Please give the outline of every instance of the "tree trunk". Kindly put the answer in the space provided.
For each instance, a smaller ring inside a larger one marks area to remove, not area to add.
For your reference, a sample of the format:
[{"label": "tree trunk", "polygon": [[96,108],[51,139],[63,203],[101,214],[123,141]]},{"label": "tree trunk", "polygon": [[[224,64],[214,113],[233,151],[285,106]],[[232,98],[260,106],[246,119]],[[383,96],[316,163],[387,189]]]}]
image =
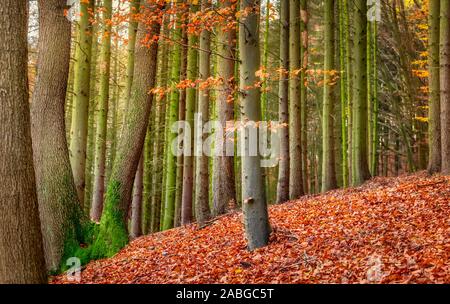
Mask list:
[{"label": "tree trunk", "polygon": [[[118,144],[117,154],[105,199],[104,211],[102,216],[98,235],[91,252],[92,257],[103,257],[113,255],[128,243],[127,222],[127,212],[132,192],[133,180],[141,156],[152,104],[152,94],[147,94],[154,86],[156,77],[157,55],[158,45],[156,41],[150,40],[147,45],[142,44],[146,36],[152,37],[159,34],[160,23],[156,21],[150,25],[140,21],[137,40],[141,43],[136,45],[135,60],[135,65],[132,90],[126,121],[123,133]],[[155,4],[147,8],[143,16],[151,10],[158,12],[160,7]]]},{"label": "tree trunk", "polygon": [[92,221],[99,222],[103,211],[103,203],[105,188],[105,177],[106,157],[107,123],[108,114],[109,92],[110,65],[111,57],[111,36],[112,24],[111,20],[112,16],[112,0],[105,0],[103,4],[103,28],[100,61],[100,88],[98,104],[96,135],[94,174],[94,183],[93,196],[90,216]]},{"label": "tree trunk", "polygon": [[[240,71],[240,87],[241,121],[245,126],[241,131],[246,133],[242,137],[245,147],[242,158],[242,196],[245,232],[248,244],[248,249],[253,250],[267,245],[269,239],[270,229],[262,172],[260,155],[250,155],[250,142],[249,135],[261,119],[260,94],[260,89],[254,86],[259,79],[254,75],[260,66],[259,35],[258,31],[259,25],[258,13],[260,6],[259,0],[241,0],[240,5],[241,11],[249,11],[248,15],[240,20],[241,25],[239,31]],[[301,161],[300,157],[297,158]]]},{"label": "tree trunk", "polygon": [[78,41],[75,57],[74,92],[72,120],[70,135],[71,140],[69,149],[70,153],[70,160],[76,187],[79,199],[82,207],[84,203],[86,154],[88,118],[89,108],[91,50],[92,42],[92,29],[91,14],[95,6],[95,0],[80,1],[80,15]]},{"label": "tree trunk", "polygon": [[[234,117],[234,95],[236,83],[234,76],[235,74],[236,28],[229,28],[226,30],[217,29],[217,42],[218,47],[217,52],[217,76],[223,80],[218,90],[216,108],[219,122],[224,129],[216,134],[222,138],[217,138],[215,142],[223,142],[224,144],[221,148],[221,155],[215,155],[213,159],[213,212],[216,216],[225,213],[229,204],[236,201],[236,192],[234,162],[234,156],[227,156],[226,149],[227,145],[235,145],[227,140],[227,131],[230,135],[230,130],[226,131],[226,125],[227,121],[233,121]],[[230,8],[233,15],[236,10],[236,5],[233,1],[227,0],[220,4],[225,8]],[[204,120],[209,118],[203,113]]]},{"label": "tree trunk", "polygon": [[368,162],[368,145],[367,132],[368,122],[367,99],[367,42],[367,4],[366,0],[356,0],[354,8],[354,28],[355,28],[353,49],[354,59],[353,109],[353,122],[352,126],[353,130],[352,143],[352,160],[353,164],[352,169],[352,184],[356,186],[361,184],[370,177]]},{"label": "tree trunk", "polygon": [[133,196],[131,210],[131,225],[130,238],[134,239],[142,235],[142,212],[143,190],[143,176],[144,166],[143,161],[145,157],[141,156],[135,177],[134,182]]},{"label": "tree trunk", "polygon": [[308,193],[308,181],[307,158],[307,149],[308,145],[307,140],[307,122],[308,118],[307,99],[307,79],[308,57],[308,45],[309,41],[308,34],[308,25],[309,19],[307,5],[307,0],[300,0],[300,31],[301,35],[300,50],[301,63],[300,82],[301,125],[301,144],[302,166],[302,173],[303,189],[304,193]]},{"label": "tree trunk", "polygon": [[290,7],[289,12],[290,16],[289,41],[290,45],[289,54],[290,73],[289,90],[289,147],[290,159],[289,195],[290,199],[296,199],[304,194],[302,176],[301,131],[301,95],[300,84],[301,80],[299,75],[301,67],[300,48],[301,39],[300,38],[300,0],[290,0]]},{"label": "tree trunk", "polygon": [[64,17],[63,8],[66,2],[62,0],[41,1],[39,3],[39,45],[38,49],[39,57],[38,75],[31,106],[32,130],[34,158],[39,206],[42,227],[47,269],[54,272],[59,269],[65,258],[72,257],[79,244],[82,240],[80,218],[84,217],[78,199],[71,169],[65,131],[64,114],[64,106],[69,68],[71,29],[70,22]]},{"label": "tree trunk", "polygon": [[[0,284],[42,284],[47,282],[41,231],[39,218],[34,169],[30,125],[27,74],[27,1],[21,0],[2,0],[0,4],[0,62],[4,68],[0,74],[0,134],[1,138],[0,153],[0,175],[2,179],[0,186]],[[61,98],[64,102],[64,93]]]},{"label": "tree trunk", "polygon": [[[179,97],[180,93],[176,86],[179,82],[180,78],[181,54],[181,47],[179,43],[175,43],[172,50],[171,84],[170,85],[172,90],[170,94],[169,109],[169,120],[166,128],[168,128],[167,149],[166,175],[164,207],[163,230],[173,228],[176,190],[176,158],[172,150],[172,144],[176,138],[176,133],[171,132],[171,128],[178,119],[179,105]],[[181,12],[175,16],[176,19],[173,40],[180,42],[182,38],[181,20]]]},{"label": "tree trunk", "polygon": [[[189,86],[186,90],[186,106],[185,119],[190,128],[188,133],[187,131],[184,141],[185,149],[183,166],[184,164],[183,177],[182,193],[181,216],[181,224],[184,225],[189,224],[192,220],[193,181],[193,145],[194,115],[196,99],[196,88]],[[189,42],[187,58],[187,79],[189,82],[193,82],[197,79],[198,73],[198,61],[197,63],[198,51],[193,47],[197,47],[198,41],[198,37],[195,32],[188,35]],[[196,4],[192,3],[190,6],[190,14],[194,16],[200,7]],[[189,155],[185,155],[187,151]]]},{"label": "tree trunk", "polygon": [[335,29],[334,18],[334,0],[325,0],[324,11],[325,22],[324,33],[324,42],[325,46],[324,65],[323,106],[322,121],[322,192],[324,192],[337,188],[336,174],[335,170],[334,129],[334,111],[335,95],[334,95],[336,80],[333,71],[335,71],[335,65],[334,61],[335,56],[334,33]]},{"label": "tree trunk", "polygon": [[441,0],[440,33],[440,108],[441,130],[441,155],[442,173],[450,176],[450,29],[449,31],[450,23],[450,1]]},{"label": "tree trunk", "polygon": [[281,68],[279,86],[279,121],[282,127],[279,132],[280,140],[280,155],[277,190],[277,203],[282,203],[289,200],[289,135],[288,130],[289,104],[288,100],[289,90],[289,81],[288,77],[289,67],[289,1],[283,0],[281,1],[280,20],[280,66]]},{"label": "tree trunk", "polygon": [[[209,206],[209,160],[201,148],[200,153],[201,155],[196,158],[196,202],[195,207],[196,219],[199,226],[203,226],[208,219],[210,218],[211,214]],[[210,33],[207,29],[203,29],[200,36],[200,48],[202,51],[199,57],[199,77],[201,81],[206,81],[210,76],[210,43]],[[199,91],[199,102],[198,109],[202,116],[202,125],[198,128],[199,130],[197,136],[200,138],[204,139],[202,132],[204,124],[209,118],[209,88]],[[202,2],[202,11],[207,9],[208,1],[204,0]],[[202,148],[201,143],[197,142],[194,147]]]}]

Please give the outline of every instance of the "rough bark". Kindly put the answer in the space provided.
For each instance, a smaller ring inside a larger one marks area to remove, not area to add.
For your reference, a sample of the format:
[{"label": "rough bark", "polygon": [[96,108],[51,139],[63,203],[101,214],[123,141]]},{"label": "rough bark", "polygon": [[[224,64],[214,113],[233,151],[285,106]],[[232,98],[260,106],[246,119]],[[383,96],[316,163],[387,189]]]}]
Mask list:
[{"label": "rough bark", "polygon": [[440,108],[441,130],[441,155],[442,173],[448,175],[450,174],[450,28],[450,2],[442,0],[440,4],[441,5],[440,28]]},{"label": "rough bark", "polygon": [[46,272],[38,209],[30,128],[30,122],[27,75],[27,0],[5,0],[0,2],[0,62],[4,67],[0,74],[0,134],[1,138],[0,153],[0,175],[2,179],[0,186],[0,284],[47,283]]},{"label": "rough bark", "polygon": [[72,257],[82,239],[82,231],[80,221],[83,215],[78,199],[71,169],[65,131],[64,105],[69,69],[71,29],[70,23],[64,16],[64,0],[40,1],[39,2],[39,19],[38,74],[31,105],[31,112],[33,147],[40,216],[41,220],[47,269],[54,272],[59,269],[65,258]]}]

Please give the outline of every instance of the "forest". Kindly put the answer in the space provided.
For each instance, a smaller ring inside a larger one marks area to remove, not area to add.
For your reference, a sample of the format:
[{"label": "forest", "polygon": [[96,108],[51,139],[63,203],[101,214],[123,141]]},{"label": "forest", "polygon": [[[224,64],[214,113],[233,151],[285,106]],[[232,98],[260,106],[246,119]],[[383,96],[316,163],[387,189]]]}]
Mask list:
[{"label": "forest", "polygon": [[0,0],[0,284],[174,284],[385,283],[450,283],[450,0]]}]

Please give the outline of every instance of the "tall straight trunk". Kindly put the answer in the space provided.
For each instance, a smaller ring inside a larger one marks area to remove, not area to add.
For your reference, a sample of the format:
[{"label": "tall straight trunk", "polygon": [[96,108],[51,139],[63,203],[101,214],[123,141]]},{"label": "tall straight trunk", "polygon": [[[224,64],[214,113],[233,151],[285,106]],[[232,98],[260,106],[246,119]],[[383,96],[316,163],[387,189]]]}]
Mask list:
[{"label": "tall straight trunk", "polygon": [[[254,85],[258,80],[255,75],[260,66],[259,36],[258,29],[259,20],[256,8],[259,10],[260,4],[259,0],[241,0],[240,5],[241,11],[249,11],[248,15],[240,20],[241,25],[239,29],[240,75],[240,86],[241,122],[246,125],[241,132],[252,132],[252,128],[256,128],[255,123],[261,121],[260,93],[260,89]],[[253,250],[267,245],[269,240],[270,228],[262,174],[261,161],[259,154],[255,156],[250,155],[250,145],[249,134],[245,134],[243,137],[245,147],[242,159],[242,196],[245,232],[248,244],[248,249]]]},{"label": "tall straight trunk", "polygon": [[[153,147],[152,162],[151,181],[152,193],[150,202],[145,202],[145,206],[150,209],[150,225],[145,229],[145,233],[155,232],[160,230],[161,210],[163,183],[163,165],[165,156],[164,149],[164,141],[166,132],[166,107],[167,95],[165,94],[161,96],[155,96],[156,98],[155,133],[155,141]],[[158,87],[167,87],[169,64],[169,58],[168,54],[170,50],[168,43],[163,40],[160,40],[160,44],[161,64],[159,70]],[[166,36],[168,32],[168,19],[167,16],[164,20],[163,29],[163,35]]]},{"label": "tall straight trunk", "polygon": [[[176,181],[175,183],[176,187],[175,194],[174,215],[173,226],[176,227],[180,226],[181,222],[182,200],[183,193],[184,161],[184,153],[176,157]],[[180,80],[181,82],[186,80],[187,67],[188,55],[188,46],[187,48],[188,40],[187,31],[183,30],[182,37],[182,55],[181,53]],[[178,121],[185,121],[186,117],[186,93],[187,89],[184,88],[180,90],[179,98],[178,113]],[[185,149],[186,143],[180,137],[179,146],[180,148]]]},{"label": "tall straight trunk", "polygon": [[[117,153],[105,199],[105,204],[98,235],[92,248],[91,257],[103,257],[113,255],[128,243],[127,222],[127,213],[132,193],[133,181],[142,152],[152,104],[152,94],[147,93],[154,88],[156,75],[158,43],[152,39],[146,44],[141,43],[147,36],[151,37],[158,36],[160,27],[159,23],[156,19],[154,23],[140,22],[138,32],[135,56],[135,65],[132,90],[124,129],[118,145]],[[158,4],[148,5],[143,13],[143,19],[150,11],[158,13],[161,8]]]},{"label": "tall straight trunk", "polygon": [[290,70],[289,93],[289,146],[290,160],[289,195],[290,199],[296,199],[304,194],[302,175],[301,132],[301,95],[300,84],[301,80],[299,75],[301,67],[300,48],[301,41],[300,37],[300,0],[290,0],[290,7],[289,12],[290,16],[289,41],[289,58]]},{"label": "tall straight trunk", "polygon": [[[173,227],[174,221],[175,197],[176,195],[176,158],[172,150],[171,146],[177,135],[170,130],[173,124],[178,120],[179,104],[179,97],[180,93],[176,86],[180,79],[181,53],[181,47],[179,43],[175,43],[172,50],[172,61],[170,81],[171,90],[169,104],[169,120],[166,128],[168,128],[167,147],[166,177],[165,186],[165,194],[164,203],[165,205],[163,223],[163,230],[169,229]],[[176,15],[173,41],[180,42],[182,38],[181,20],[181,12]]]},{"label": "tall straight trunk", "polygon": [[307,151],[307,118],[307,78],[306,74],[308,66],[308,45],[309,41],[308,34],[308,25],[309,19],[307,5],[307,0],[300,0],[300,28],[301,36],[300,49],[301,65],[300,80],[301,120],[301,143],[302,167],[303,192],[308,193],[308,188]]},{"label": "tall straight trunk", "polygon": [[440,25],[440,0],[430,0],[429,5],[429,43],[428,47],[429,59],[429,84],[430,90],[429,113],[429,149],[428,172],[432,174],[439,172],[441,169],[441,139],[440,104],[440,78],[439,53]]},{"label": "tall straight trunk", "polygon": [[288,130],[289,104],[288,98],[289,94],[289,81],[288,77],[289,65],[289,0],[281,0],[280,19],[280,68],[281,68],[279,84],[279,121],[282,127],[279,131],[280,141],[280,155],[277,190],[277,203],[281,203],[289,200],[289,134]]},{"label": "tall straight trunk", "polygon": [[100,67],[99,74],[101,75],[97,117],[95,154],[94,171],[94,181],[93,196],[90,216],[93,222],[99,222],[102,214],[103,206],[103,201],[105,189],[105,176],[106,156],[107,124],[110,89],[109,84],[110,73],[112,24],[111,20],[112,16],[112,0],[104,0],[103,5],[103,24],[104,28],[102,34],[100,61]]},{"label": "tall straight trunk", "polygon": [[368,146],[367,131],[368,125],[367,96],[367,42],[367,4],[366,0],[356,0],[354,8],[354,28],[355,28],[353,49],[354,59],[353,107],[353,116],[352,157],[352,184],[356,186],[361,184],[370,177],[368,162]]},{"label": "tall straight trunk", "polygon": [[322,118],[322,187],[322,192],[337,188],[337,185],[335,168],[334,133],[334,114],[335,93],[334,95],[335,85],[334,74],[331,72],[335,70],[335,53],[334,33],[335,29],[334,18],[334,0],[325,0],[324,11],[325,22],[324,31],[324,42],[325,46],[324,65],[323,107]]},{"label": "tall straight trunk", "polygon": [[106,135],[110,144],[108,153],[108,157],[106,161],[107,165],[105,175],[105,182],[108,183],[111,174],[112,168],[116,153],[117,142],[118,132],[117,133],[119,98],[120,90],[120,86],[118,82],[120,73],[119,54],[119,41],[118,37],[114,37],[114,51],[115,53],[110,86],[110,92],[112,89],[112,96],[108,102],[111,104],[109,112],[110,119],[110,123],[109,128],[107,125],[108,134]]},{"label": "tall straight trunk", "polygon": [[139,162],[134,181],[134,185],[132,201],[131,208],[131,221],[130,238],[134,239],[142,235],[142,212],[143,190],[143,184],[144,162],[144,158],[142,154]]},{"label": "tall straight trunk", "polygon": [[348,0],[343,0],[343,22],[345,42],[346,54],[346,63],[345,70],[347,75],[347,86],[346,90],[347,94],[347,103],[346,107],[347,121],[347,157],[348,175],[347,184],[351,184],[352,176],[352,166],[353,168],[352,155],[353,151],[352,147],[353,113],[352,115],[353,95],[353,81],[354,83],[353,74],[353,56],[352,52],[353,36],[353,27],[350,27],[350,16],[354,10],[349,6]]},{"label": "tall straight trunk", "polygon": [[450,29],[449,31],[450,23],[450,2],[442,0],[440,4],[441,5],[440,26],[440,108],[441,130],[441,155],[442,173],[448,175],[450,174]]},{"label": "tall straight trunk", "polygon": [[[90,99],[88,125],[87,153],[86,156],[85,181],[85,197],[83,209],[85,214],[89,215],[92,203],[93,179],[93,173],[95,150],[95,128],[96,130],[95,119],[96,107],[98,99],[97,73],[98,53],[99,46],[97,33],[98,27],[97,23],[93,28],[93,38],[91,55],[92,61],[91,59],[90,89],[90,93],[89,95]],[[100,14],[96,11],[96,19]]]},{"label": "tall straight trunk", "polygon": [[70,136],[70,160],[76,187],[80,203],[83,207],[84,202],[85,180],[86,153],[88,126],[90,82],[91,61],[92,31],[93,28],[91,20],[91,15],[95,5],[95,0],[80,1],[80,14],[78,40],[75,57],[74,88],[73,108]]},{"label": "tall straight trunk", "polygon": [[370,166],[372,175],[374,176],[378,175],[378,171],[379,145],[380,140],[379,137],[379,130],[378,123],[379,115],[378,92],[378,68],[377,64],[378,44],[378,26],[376,21],[373,21],[371,26],[372,32],[371,51],[372,60],[371,64],[372,78],[371,94],[372,100],[371,98],[372,109],[371,113],[372,117],[371,134],[371,161]]},{"label": "tall straight trunk", "polygon": [[[218,29],[217,34],[217,75],[223,80],[217,93],[217,108],[218,120],[223,128],[221,132],[217,132],[218,136],[222,135],[222,138],[217,138],[215,142],[221,142],[231,144],[227,140],[226,122],[234,120],[234,97],[236,82],[235,77],[236,30],[235,28],[229,28],[225,30]],[[224,144],[221,150],[221,155],[215,155],[213,161],[213,211],[214,215],[219,215],[225,213],[229,204],[236,201],[236,192],[234,162],[234,157],[226,155],[226,145]],[[236,3],[229,0],[221,2],[222,7],[231,9],[232,12],[236,11]],[[207,114],[202,114],[204,119],[208,119]]]},{"label": "tall straight trunk", "polygon": [[64,114],[64,106],[69,68],[71,29],[70,22],[64,17],[63,8],[65,1],[60,0],[40,1],[39,3],[39,64],[36,84],[31,105],[31,112],[34,158],[39,206],[42,227],[47,269],[51,271],[59,270],[60,266],[65,263],[65,258],[73,257],[74,251],[82,240],[80,219],[84,216],[79,203],[71,169],[65,131]]},{"label": "tall straight trunk", "polygon": [[[181,224],[184,225],[189,224],[192,220],[193,183],[193,173],[194,169],[193,156],[193,146],[194,115],[196,99],[196,88],[191,86],[186,89],[186,106],[185,119],[187,124],[189,125],[190,131],[186,132],[184,141],[185,149],[183,167],[184,165],[183,175],[181,213]],[[196,33],[190,33],[188,36],[187,72],[186,78],[189,82],[193,82],[197,79],[198,73],[198,52],[196,48],[198,43],[198,37]],[[193,17],[199,9],[198,4],[192,3],[190,6],[190,13]],[[189,155],[185,155],[187,151]]]},{"label": "tall straight trunk", "polygon": [[[1,89],[0,100],[0,135],[2,144],[0,146],[0,172],[2,179],[0,187],[0,284],[42,284],[47,282],[44,254],[38,209],[31,137],[30,130],[30,123],[27,69],[27,0],[5,0],[0,2],[0,49],[0,61],[5,67],[0,74],[0,85]],[[64,104],[64,94],[62,94],[62,107]]]},{"label": "tall straight trunk", "polygon": [[348,105],[348,98],[349,98],[347,89],[349,85],[349,75],[346,68],[348,59],[347,54],[348,50],[347,45],[347,34],[348,30],[346,27],[345,16],[347,1],[345,0],[339,0],[339,44],[340,72],[341,77],[340,80],[340,91],[341,113],[341,132],[342,136],[341,138],[342,174],[343,187],[346,188],[348,185],[348,146],[347,125],[348,117],[347,113]]},{"label": "tall straight trunk", "polygon": [[[202,154],[196,158],[196,189],[195,193],[196,197],[195,202],[195,213],[197,222],[199,226],[203,226],[210,217],[211,213],[209,207],[209,159],[203,152],[201,148],[200,153]],[[210,49],[211,45],[210,37],[210,33],[207,29],[203,29],[200,36],[200,48],[202,51],[199,57],[199,77],[201,81],[204,81],[210,77]],[[210,96],[209,91],[209,87],[200,91],[199,96],[198,112],[202,115],[202,124],[199,128],[198,137],[204,139],[202,131],[204,124],[209,118],[209,100]],[[206,10],[208,7],[208,0],[202,0],[201,10]],[[203,147],[198,141],[194,146],[197,148]]]}]

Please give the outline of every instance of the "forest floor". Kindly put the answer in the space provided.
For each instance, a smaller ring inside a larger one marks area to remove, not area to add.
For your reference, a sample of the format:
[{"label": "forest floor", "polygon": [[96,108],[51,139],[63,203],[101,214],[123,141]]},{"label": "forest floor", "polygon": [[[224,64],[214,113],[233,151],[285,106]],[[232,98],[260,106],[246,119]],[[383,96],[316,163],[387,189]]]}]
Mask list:
[{"label": "forest floor", "polygon": [[[269,207],[270,219],[273,230],[269,246],[251,252],[247,252],[242,223],[242,213],[236,212],[219,218],[200,230],[195,224],[138,238],[112,258],[90,262],[83,270],[81,276],[81,283],[371,283],[450,283],[450,177],[429,177],[424,173],[394,178],[377,177],[357,188],[333,191]],[[51,279],[51,283],[68,283],[65,274]]]}]

